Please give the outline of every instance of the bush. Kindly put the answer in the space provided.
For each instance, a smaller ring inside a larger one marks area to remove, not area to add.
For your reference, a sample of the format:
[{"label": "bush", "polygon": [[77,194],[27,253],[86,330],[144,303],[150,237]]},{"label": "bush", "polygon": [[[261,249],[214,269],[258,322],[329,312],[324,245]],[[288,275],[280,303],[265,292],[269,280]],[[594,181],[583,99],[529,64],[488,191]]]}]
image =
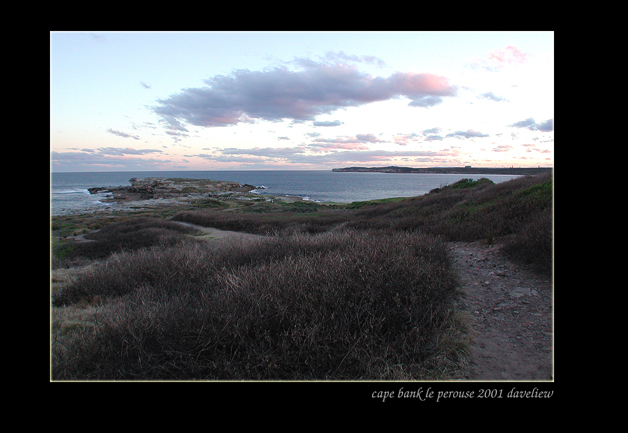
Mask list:
[{"label": "bush", "polygon": [[115,252],[144,248],[156,245],[175,245],[189,240],[185,234],[195,233],[195,229],[170,221],[155,218],[142,217],[110,224],[97,231],[86,234],[84,238],[93,242],[76,243],[69,248],[65,246],[59,246],[55,251],[56,257],[60,259],[74,259],[78,257],[83,257],[91,259],[104,258]]},{"label": "bush", "polygon": [[474,181],[465,179],[422,196],[390,204],[365,207],[355,213],[355,217],[349,221],[347,225],[354,228],[390,228],[395,230],[410,231],[419,230],[426,233],[442,236],[451,241],[475,241],[493,237],[501,237],[518,233],[539,213],[552,208],[552,186],[551,175],[528,176],[497,184],[485,179]]},{"label": "bush", "polygon": [[222,230],[239,231],[260,235],[276,234],[286,231],[290,232],[299,231],[313,234],[327,231],[347,221],[349,217],[347,211],[341,210],[327,210],[318,212],[298,213],[292,211],[265,213],[245,213],[223,212],[212,210],[183,211],[175,215],[171,220],[186,222],[207,227],[214,227]]},{"label": "bush", "polygon": [[[359,230],[374,230],[419,231],[442,237],[449,241],[473,241],[498,239],[515,236],[520,245],[515,248],[523,251],[523,243],[533,240],[532,234],[521,231],[532,230],[529,225],[542,214],[552,210],[553,192],[552,173],[536,176],[524,176],[505,182],[494,184],[488,179],[471,180],[463,179],[450,185],[435,189],[428,194],[414,198],[360,202],[349,205],[343,210],[333,209],[305,214],[291,212],[247,214],[209,210],[179,213],[173,219],[226,230],[242,231],[258,234],[278,234],[296,232],[319,233],[335,229],[342,226]],[[530,260],[535,248],[541,248],[537,241],[525,247],[530,253],[510,255],[516,260]],[[539,251],[539,260],[548,262],[547,251],[551,250],[546,241],[543,251]]]},{"label": "bush", "polygon": [[545,274],[551,274],[553,263],[553,242],[552,215],[550,209],[546,210],[538,214],[518,232],[504,244],[503,252],[512,259],[521,262],[533,265],[539,271]]},{"label": "bush", "polygon": [[482,178],[477,180],[474,180],[469,178],[465,178],[445,187],[446,188],[461,189],[474,188],[478,186],[484,185],[485,186],[494,184],[495,183],[486,178]]},{"label": "bush", "polygon": [[94,332],[86,332],[68,344],[54,346],[53,378],[61,379],[380,379],[400,365],[409,377],[425,377],[425,366],[440,355],[438,337],[450,318],[456,294],[456,282],[445,245],[437,238],[420,234],[343,230],[311,236],[301,234],[259,241],[177,246],[166,250],[155,248],[113,255],[103,266],[80,278],[65,291],[57,304],[76,302],[91,297],[108,301],[94,317]]}]

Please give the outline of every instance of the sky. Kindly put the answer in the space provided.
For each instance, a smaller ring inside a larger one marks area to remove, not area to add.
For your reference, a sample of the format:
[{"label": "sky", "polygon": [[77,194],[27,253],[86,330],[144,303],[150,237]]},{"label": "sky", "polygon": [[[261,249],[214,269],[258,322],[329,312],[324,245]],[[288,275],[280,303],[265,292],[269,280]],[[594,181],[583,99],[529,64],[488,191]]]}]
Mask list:
[{"label": "sky", "polygon": [[367,31],[109,32],[50,32],[50,143],[51,171],[58,172],[193,170],[323,170],[356,166],[459,167],[553,167],[554,137],[554,31],[445,31],[427,32]]}]

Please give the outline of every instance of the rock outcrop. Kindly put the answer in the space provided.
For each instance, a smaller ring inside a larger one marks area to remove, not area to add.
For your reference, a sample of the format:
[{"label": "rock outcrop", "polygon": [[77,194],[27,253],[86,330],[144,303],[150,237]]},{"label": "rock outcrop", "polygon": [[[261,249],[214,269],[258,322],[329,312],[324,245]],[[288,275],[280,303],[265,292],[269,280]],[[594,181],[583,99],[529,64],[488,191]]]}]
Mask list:
[{"label": "rock outcrop", "polygon": [[111,193],[113,196],[100,200],[103,202],[111,202],[132,201],[154,199],[176,199],[184,197],[202,197],[223,196],[229,194],[238,194],[247,193],[257,188],[251,185],[228,181],[217,181],[206,179],[164,178],[133,178],[129,180],[131,186],[103,187],[96,187],[87,189],[91,194],[102,193]]}]

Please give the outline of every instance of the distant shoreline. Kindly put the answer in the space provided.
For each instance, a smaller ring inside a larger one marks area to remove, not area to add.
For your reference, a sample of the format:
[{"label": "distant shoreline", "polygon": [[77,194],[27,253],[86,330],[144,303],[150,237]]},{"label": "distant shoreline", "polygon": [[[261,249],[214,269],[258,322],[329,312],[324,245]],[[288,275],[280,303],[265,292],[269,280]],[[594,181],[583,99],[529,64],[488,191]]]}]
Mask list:
[{"label": "distant shoreline", "polygon": [[368,172],[397,173],[450,174],[481,174],[494,175],[498,174],[511,175],[536,175],[552,171],[553,167],[523,168],[519,167],[503,168],[473,167],[469,166],[463,167],[443,167],[421,168],[389,166],[387,167],[357,167],[335,168],[331,170],[334,172]]}]

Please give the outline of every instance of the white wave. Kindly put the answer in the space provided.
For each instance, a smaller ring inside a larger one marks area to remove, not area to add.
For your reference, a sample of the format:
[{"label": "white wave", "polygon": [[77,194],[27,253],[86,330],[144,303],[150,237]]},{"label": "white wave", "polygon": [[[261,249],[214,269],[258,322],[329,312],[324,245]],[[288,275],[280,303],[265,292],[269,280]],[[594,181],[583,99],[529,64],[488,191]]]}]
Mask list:
[{"label": "white wave", "polygon": [[71,190],[65,190],[57,191],[53,191],[52,194],[79,194],[77,193],[84,194],[89,194],[89,191],[86,189],[73,189]]}]

